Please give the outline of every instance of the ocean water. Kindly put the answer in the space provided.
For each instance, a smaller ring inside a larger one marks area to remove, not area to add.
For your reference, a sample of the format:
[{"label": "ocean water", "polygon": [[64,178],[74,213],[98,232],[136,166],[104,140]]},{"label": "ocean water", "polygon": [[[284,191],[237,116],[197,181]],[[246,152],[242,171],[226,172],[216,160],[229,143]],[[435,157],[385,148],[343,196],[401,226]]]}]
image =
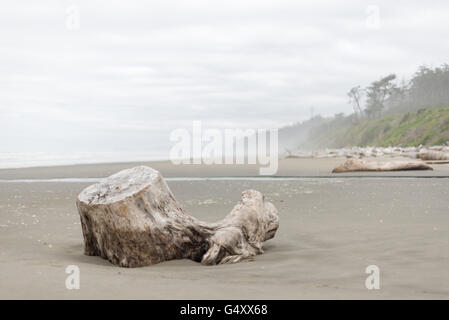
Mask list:
[{"label": "ocean water", "polygon": [[153,161],[168,160],[168,154],[161,154],[137,152],[68,152],[64,153],[48,152],[0,152],[0,168],[17,168],[34,167],[49,166],[66,165],[81,164],[104,163],[146,161]]}]

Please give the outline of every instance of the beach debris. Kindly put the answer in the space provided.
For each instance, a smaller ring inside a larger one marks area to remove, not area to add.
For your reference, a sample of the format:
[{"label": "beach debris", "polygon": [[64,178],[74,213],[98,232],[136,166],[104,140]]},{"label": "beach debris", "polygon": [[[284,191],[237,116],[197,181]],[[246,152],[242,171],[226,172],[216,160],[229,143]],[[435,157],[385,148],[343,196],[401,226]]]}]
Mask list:
[{"label": "beach debris", "polygon": [[438,150],[424,150],[418,153],[418,158],[419,158],[426,161],[448,161],[449,159],[449,151],[447,152],[442,151]]},{"label": "beach debris", "polygon": [[425,147],[421,145],[414,147],[354,147],[348,148],[328,149],[330,148],[311,151],[303,150],[297,150],[285,152],[280,154],[280,158],[312,158],[316,159],[325,158],[352,158],[356,159],[369,158],[396,158],[400,157],[405,158],[414,158],[412,159],[420,158],[424,160],[449,160],[449,146],[431,146]]},{"label": "beach debris", "polygon": [[279,217],[273,204],[264,200],[263,194],[255,190],[247,190],[242,193],[242,199],[234,207],[228,216],[216,223],[203,222],[186,213],[175,199],[171,191],[160,173],[150,167],[141,166],[121,171],[83,190],[79,195],[76,202],[81,222],[86,255],[99,256],[120,267],[142,267],[173,259],[189,259],[209,265],[237,262],[250,259],[254,256],[263,253],[263,242],[273,238],[279,226]]},{"label": "beach debris", "polygon": [[360,171],[388,171],[411,170],[434,170],[430,166],[423,161],[419,160],[407,160],[385,161],[366,160],[354,159],[348,159],[345,163],[333,169],[332,173],[338,173]]}]

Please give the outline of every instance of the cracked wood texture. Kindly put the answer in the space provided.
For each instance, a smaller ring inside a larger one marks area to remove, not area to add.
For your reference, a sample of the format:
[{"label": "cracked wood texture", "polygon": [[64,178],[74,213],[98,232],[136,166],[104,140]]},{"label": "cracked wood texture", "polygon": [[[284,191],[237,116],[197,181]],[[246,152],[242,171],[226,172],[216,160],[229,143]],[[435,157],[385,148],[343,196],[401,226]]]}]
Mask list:
[{"label": "cracked wood texture", "polygon": [[263,241],[273,238],[279,226],[279,219],[277,211],[273,204],[264,200],[264,196],[256,190],[247,190],[242,193],[242,198],[227,217],[216,223],[203,222],[186,213],[177,202],[165,181],[159,172],[149,167],[141,166],[121,171],[85,189],[80,193],[76,202],[81,221],[86,255],[99,256],[120,267],[142,267],[173,259],[189,259],[208,265],[237,262],[250,259],[255,255],[263,253]]}]

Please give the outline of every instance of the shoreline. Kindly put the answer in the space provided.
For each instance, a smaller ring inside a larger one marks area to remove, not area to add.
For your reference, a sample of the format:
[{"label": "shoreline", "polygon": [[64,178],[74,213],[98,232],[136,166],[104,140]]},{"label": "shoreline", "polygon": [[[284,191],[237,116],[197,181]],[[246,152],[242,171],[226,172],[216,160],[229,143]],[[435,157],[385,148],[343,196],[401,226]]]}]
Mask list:
[{"label": "shoreline", "polygon": [[113,174],[121,170],[141,165],[149,166],[159,171],[163,176],[168,178],[183,177],[197,177],[201,178],[210,177],[309,177],[382,176],[390,177],[419,176],[426,177],[443,176],[449,176],[449,164],[432,164],[434,171],[415,171],[371,172],[364,172],[332,173],[332,169],[346,161],[345,157],[335,157],[333,158],[285,158],[279,160],[277,173],[271,176],[263,176],[259,174],[259,170],[260,166],[256,164],[250,165],[246,164],[238,165],[219,165],[215,164],[209,165],[185,164],[176,165],[168,161],[102,163],[36,167],[0,169],[0,180],[29,179],[64,179],[87,178],[103,178]]},{"label": "shoreline", "polygon": [[[163,178],[168,182],[187,182],[210,181],[253,181],[257,182],[284,181],[311,181],[315,180],[352,179],[376,180],[381,179],[449,179],[449,176],[443,175],[426,176],[412,175],[393,176],[389,175],[361,175],[357,176],[334,175],[332,176],[271,176],[266,177],[262,176],[245,176],[235,177],[222,176],[218,177],[214,176],[208,177],[169,177]],[[99,182],[104,178],[51,178],[49,179],[0,179],[0,183],[77,183],[95,183]]]}]

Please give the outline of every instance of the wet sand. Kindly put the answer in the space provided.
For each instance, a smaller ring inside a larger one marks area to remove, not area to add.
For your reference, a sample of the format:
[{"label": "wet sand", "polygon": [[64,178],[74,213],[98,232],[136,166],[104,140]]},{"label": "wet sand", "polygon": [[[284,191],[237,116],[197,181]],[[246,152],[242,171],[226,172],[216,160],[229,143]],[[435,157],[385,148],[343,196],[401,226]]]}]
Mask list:
[{"label": "wet sand", "polygon": [[[207,221],[219,220],[228,213],[239,198],[241,191],[251,188],[261,191],[279,210],[281,224],[275,239],[266,242],[266,252],[250,262],[209,267],[187,260],[171,261],[148,267],[132,269],[119,268],[100,258],[84,256],[81,228],[75,204],[78,193],[90,183],[70,182],[0,182],[0,298],[49,299],[101,299],[105,298],[144,299],[348,299],[449,299],[449,165],[437,165],[435,171],[330,175],[329,171],[343,159],[287,159],[280,162],[279,176],[301,176],[306,178],[297,180],[246,181],[242,180],[210,181],[168,181],[169,185],[177,199],[190,214]],[[105,164],[76,166],[0,170],[0,179],[88,178],[105,176],[136,164]],[[151,165],[167,177],[258,176],[258,167],[238,166],[179,166],[158,162]],[[81,289],[68,291],[65,286],[65,268],[69,265],[79,265],[81,276]],[[372,263],[380,267],[380,290],[368,290],[365,286],[365,268]]]}]

